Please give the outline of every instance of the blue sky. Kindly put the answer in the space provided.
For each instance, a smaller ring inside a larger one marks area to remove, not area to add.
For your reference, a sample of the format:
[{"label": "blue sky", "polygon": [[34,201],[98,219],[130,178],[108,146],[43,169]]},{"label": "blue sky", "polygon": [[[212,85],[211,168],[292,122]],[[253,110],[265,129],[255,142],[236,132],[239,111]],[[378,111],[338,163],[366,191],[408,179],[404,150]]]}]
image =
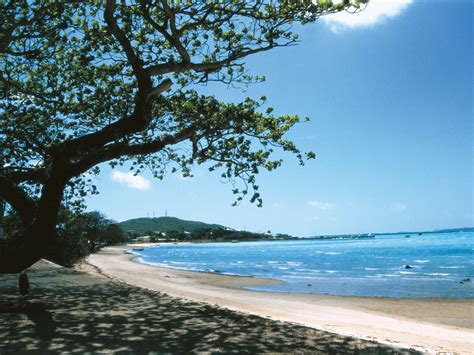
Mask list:
[{"label": "blue sky", "polygon": [[249,72],[266,76],[266,82],[252,86],[245,92],[220,86],[203,87],[202,93],[213,94],[225,101],[237,101],[245,96],[258,97],[265,94],[277,113],[308,115],[312,120],[295,128],[289,136],[303,149],[316,151],[317,158],[301,168],[291,156],[286,156],[283,167],[271,173],[262,173],[258,180],[264,200],[263,209],[246,202],[233,208],[231,186],[221,183],[218,175],[198,166],[193,180],[170,174],[162,181],[153,180],[148,173],[135,179],[127,175],[125,169],[112,171],[106,167],[96,181],[101,193],[88,199],[89,210],[100,210],[118,221],[136,217],[169,215],[185,219],[200,220],[248,230],[281,232],[301,236],[328,234],[432,229],[473,225],[473,141],[472,4],[470,0],[441,1],[437,0],[374,0],[365,11],[356,15],[342,15],[325,19],[299,30],[302,42],[298,47],[279,49],[247,59]]}]

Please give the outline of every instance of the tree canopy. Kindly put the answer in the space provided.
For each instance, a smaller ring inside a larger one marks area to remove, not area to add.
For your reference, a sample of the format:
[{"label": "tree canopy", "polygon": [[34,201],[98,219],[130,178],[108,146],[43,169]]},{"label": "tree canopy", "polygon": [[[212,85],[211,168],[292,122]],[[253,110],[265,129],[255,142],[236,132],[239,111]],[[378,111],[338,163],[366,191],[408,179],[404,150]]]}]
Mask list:
[{"label": "tree canopy", "polygon": [[255,177],[261,169],[272,170],[280,166],[283,161],[272,157],[273,150],[278,149],[294,153],[301,164],[314,153],[303,153],[284,135],[301,119],[294,115],[273,115],[271,107],[265,107],[265,98],[248,98],[239,103],[228,103],[199,93],[200,85],[216,81],[228,85],[246,85],[264,79],[247,73],[244,60],[248,55],[297,44],[299,38],[292,28],[316,21],[320,16],[342,10],[358,11],[365,0],[343,0],[335,4],[326,0],[206,0],[167,0],[42,1],[0,0],[2,10],[0,14],[0,196],[21,218],[23,229],[15,243],[0,245],[0,272],[18,271],[36,261],[53,238],[61,203],[79,206],[84,196],[95,191],[90,176],[98,173],[97,164],[107,162],[114,167],[130,160],[135,174],[149,168],[158,179],[169,171],[190,175],[192,165],[208,162],[210,170],[219,170],[223,178],[233,182],[238,201],[248,194],[251,202],[262,203]]}]

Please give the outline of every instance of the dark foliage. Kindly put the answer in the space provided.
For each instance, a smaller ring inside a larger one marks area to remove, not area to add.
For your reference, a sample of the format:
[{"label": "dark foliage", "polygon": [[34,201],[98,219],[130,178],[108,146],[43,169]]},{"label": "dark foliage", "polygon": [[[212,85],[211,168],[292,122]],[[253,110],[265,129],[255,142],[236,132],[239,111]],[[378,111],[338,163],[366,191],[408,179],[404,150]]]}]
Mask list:
[{"label": "dark foliage", "polygon": [[187,231],[186,232],[180,231],[170,231],[166,233],[166,238],[179,241],[220,241],[224,242],[235,241],[249,241],[262,240],[285,239],[295,238],[289,235],[279,234],[275,237],[268,233],[258,233],[246,231],[241,231],[230,229],[220,228],[218,229],[204,229],[196,230],[191,232]]},{"label": "dark foliage", "polygon": [[[64,266],[71,266],[76,262],[105,245],[119,244],[127,241],[129,237],[113,220],[107,219],[101,212],[75,213],[62,207],[59,214],[56,237],[47,250],[45,258]],[[11,214],[5,219],[4,224],[7,240],[16,239],[17,231],[21,227],[21,223],[16,215]]]}]

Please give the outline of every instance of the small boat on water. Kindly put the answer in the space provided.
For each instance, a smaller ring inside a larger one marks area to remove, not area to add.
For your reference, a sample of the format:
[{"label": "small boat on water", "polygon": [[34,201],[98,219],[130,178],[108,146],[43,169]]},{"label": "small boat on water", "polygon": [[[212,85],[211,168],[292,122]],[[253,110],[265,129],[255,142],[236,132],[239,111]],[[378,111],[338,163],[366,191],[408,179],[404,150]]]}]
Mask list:
[{"label": "small boat on water", "polygon": [[239,241],[237,240],[232,240],[231,243],[239,243]]}]

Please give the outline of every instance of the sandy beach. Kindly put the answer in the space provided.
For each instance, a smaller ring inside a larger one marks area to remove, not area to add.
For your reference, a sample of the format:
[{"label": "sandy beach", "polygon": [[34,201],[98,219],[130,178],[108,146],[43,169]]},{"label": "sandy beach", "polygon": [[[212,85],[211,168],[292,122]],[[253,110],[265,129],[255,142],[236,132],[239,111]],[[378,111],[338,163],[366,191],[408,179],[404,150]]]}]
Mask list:
[{"label": "sandy beach", "polygon": [[117,281],[147,289],[165,293],[171,296],[218,306],[222,308],[304,326],[349,337],[375,341],[383,344],[432,353],[449,353],[470,354],[474,348],[474,302],[470,300],[371,298],[357,297],[344,297],[321,295],[270,293],[245,290],[243,286],[270,284],[277,281],[187,271],[151,266],[133,262],[131,255],[125,252],[132,246],[106,248],[99,253],[91,255],[81,269],[91,273],[99,273]]},{"label": "sandy beach", "polygon": [[154,267],[133,262],[131,255],[126,253],[128,246],[105,248],[72,270],[43,260],[28,269],[31,287],[31,293],[25,297],[18,296],[18,275],[1,275],[0,280],[0,354],[36,353],[49,354],[74,352],[85,353],[283,353],[405,354],[430,353],[470,354],[473,348],[473,305],[471,300],[408,300],[269,293],[244,290],[242,286],[270,284],[276,281],[242,277],[235,277]]},{"label": "sandy beach", "polygon": [[[96,269],[87,264],[83,266],[88,272],[64,268],[43,260],[28,269],[31,287],[31,293],[24,299],[18,295],[18,275],[1,275],[0,280],[0,354],[115,353],[135,354],[162,353],[196,354],[205,353],[246,353],[377,354],[417,354],[414,350],[395,348],[377,343],[340,335],[294,324],[260,317],[171,296],[113,280],[98,273]],[[106,262],[113,261],[107,258],[121,250],[114,249],[97,256]],[[126,261],[123,267],[131,266]]]}]

